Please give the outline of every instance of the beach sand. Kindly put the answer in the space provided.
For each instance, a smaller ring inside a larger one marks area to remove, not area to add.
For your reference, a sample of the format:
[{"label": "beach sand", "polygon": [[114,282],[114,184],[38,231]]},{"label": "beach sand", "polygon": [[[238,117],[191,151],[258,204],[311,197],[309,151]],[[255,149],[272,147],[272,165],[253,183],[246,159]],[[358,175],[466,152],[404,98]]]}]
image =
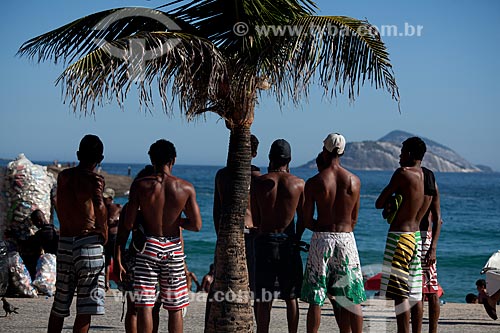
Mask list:
[{"label": "beach sand", "polygon": [[[479,332],[485,333],[492,332],[500,333],[500,320],[494,321],[489,318],[481,305],[477,304],[469,304],[447,303],[441,306],[441,317],[439,323],[439,331],[444,333]],[[46,332],[48,319],[53,299],[42,296],[36,299],[18,298],[6,298],[12,305],[19,307],[18,314],[13,314],[7,317],[0,317],[0,332]],[[364,305],[364,332],[368,333],[379,332],[396,332],[396,326],[392,302],[370,299]],[[106,302],[106,314],[102,316],[93,316],[90,332],[124,332],[123,322],[120,322],[122,307],[121,297],[112,295],[120,292],[113,290],[107,293]],[[184,331],[191,333],[203,332],[203,328],[206,294],[197,294],[191,293],[191,304],[188,308],[184,323]],[[270,332],[287,332],[285,302],[277,300],[273,304]],[[339,332],[337,327],[331,306],[325,304],[322,313],[320,332]],[[300,309],[299,332],[305,332],[306,316],[308,304],[300,302]],[[63,332],[71,332],[75,312],[74,301],[71,316],[65,320]],[[160,332],[167,332],[167,311],[161,310]],[[423,332],[428,332],[427,309],[425,307]]]}]

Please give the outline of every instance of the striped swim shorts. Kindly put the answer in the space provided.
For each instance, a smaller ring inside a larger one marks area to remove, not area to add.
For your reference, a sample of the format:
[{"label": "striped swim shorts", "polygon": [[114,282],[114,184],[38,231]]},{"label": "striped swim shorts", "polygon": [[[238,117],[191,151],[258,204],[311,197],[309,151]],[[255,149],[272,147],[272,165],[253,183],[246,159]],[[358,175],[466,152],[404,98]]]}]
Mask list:
[{"label": "striped swim shorts", "polygon": [[421,239],[420,232],[389,232],[387,239],[383,265],[380,292],[380,296],[396,300],[405,299],[409,299],[413,301],[418,301],[422,300],[422,274],[420,248]]},{"label": "striped swim shorts", "polygon": [[157,298],[156,291],[156,287],[159,282],[160,288],[160,296],[164,308],[168,310],[179,310],[189,305],[189,295],[186,280],[184,260],[184,255],[180,238],[164,237],[147,237],[146,246],[143,253],[138,253],[136,257],[134,272],[134,295],[136,307],[153,306]]},{"label": "striped swim shorts", "polygon": [[70,315],[70,308],[75,290],[77,291],[77,314],[101,315],[105,313],[104,305],[105,291],[105,262],[102,243],[102,236],[96,235],[89,236],[69,237],[60,237],[57,255],[57,268],[56,291],[52,308],[52,314],[61,317],[66,317]]},{"label": "striped swim shorts", "polygon": [[421,232],[421,250],[422,266],[423,288],[423,294],[438,293],[439,287],[437,276],[436,261],[432,265],[428,265],[426,261],[424,260],[431,246],[432,242],[432,232],[428,231],[429,232]]}]

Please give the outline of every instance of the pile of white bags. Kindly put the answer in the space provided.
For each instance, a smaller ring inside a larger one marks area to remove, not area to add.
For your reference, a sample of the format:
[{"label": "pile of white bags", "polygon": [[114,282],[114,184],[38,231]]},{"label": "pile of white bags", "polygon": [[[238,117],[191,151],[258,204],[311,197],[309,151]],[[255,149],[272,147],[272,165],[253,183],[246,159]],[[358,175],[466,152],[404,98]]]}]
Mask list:
[{"label": "pile of white bags", "polygon": [[38,292],[52,297],[55,292],[56,274],[56,256],[53,254],[47,253],[40,256],[38,260],[36,271],[37,271],[36,276],[32,284],[37,288]]},{"label": "pile of white bags", "polygon": [[10,274],[10,281],[15,292],[21,296],[26,297],[37,297],[38,295],[36,290],[32,285],[31,277],[18,252],[9,252],[8,255]]},{"label": "pile of white bags", "polygon": [[7,290],[9,283],[9,265],[7,253],[8,251],[7,245],[4,241],[0,241],[0,296],[4,296]]},{"label": "pile of white bags", "polygon": [[34,234],[35,230],[29,218],[32,211],[39,208],[49,220],[50,216],[50,207],[51,203],[50,196],[51,190],[56,181],[54,176],[48,172],[46,167],[34,164],[25,157],[24,154],[20,154],[16,159],[8,164],[4,178],[4,192],[6,200],[7,212],[5,227],[9,232],[12,238],[19,240],[26,240],[30,235]]}]

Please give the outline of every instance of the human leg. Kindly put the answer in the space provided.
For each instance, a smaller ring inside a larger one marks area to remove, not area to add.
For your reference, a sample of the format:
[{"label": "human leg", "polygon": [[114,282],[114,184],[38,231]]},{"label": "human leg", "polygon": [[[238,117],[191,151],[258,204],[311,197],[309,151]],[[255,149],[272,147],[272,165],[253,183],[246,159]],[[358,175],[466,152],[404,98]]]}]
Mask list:
[{"label": "human leg", "polygon": [[309,307],[307,315],[307,324],[306,322],[307,333],[314,333],[318,332],[320,326],[321,316],[321,309],[320,305],[312,304],[310,304]]},{"label": "human leg", "polygon": [[256,315],[257,331],[257,333],[265,333],[269,332],[270,316],[272,305],[272,300],[270,301],[265,301],[259,300],[261,301],[255,301],[254,306],[256,307],[255,311]]},{"label": "human leg", "polygon": [[137,312],[135,308],[135,304],[130,294],[126,296],[127,300],[127,308],[125,316],[125,332],[128,333],[137,333]]},{"label": "human leg", "polygon": [[332,304],[337,324],[341,333],[361,333],[363,326],[363,320],[362,309],[360,304],[350,306],[345,308],[340,306],[334,299],[330,299]]},{"label": "human leg", "polygon": [[64,322],[64,317],[62,317],[58,316],[53,313],[51,313],[49,319],[48,328],[47,332],[50,333],[58,333],[62,332],[62,330]]},{"label": "human leg", "polygon": [[363,319],[362,308],[360,304],[356,304],[351,307],[348,308],[350,324],[352,333],[362,333],[363,329]]},{"label": "human leg", "polygon": [[341,332],[362,332],[363,316],[360,304],[366,300],[360,261],[353,233],[333,233],[332,237],[335,241],[335,250],[332,258],[329,262],[328,294],[335,297],[334,307],[337,323]]},{"label": "human leg", "polygon": [[134,278],[134,291],[135,305],[137,313],[137,331],[149,333],[153,332],[153,320],[152,316],[153,308],[157,298],[156,287],[158,283],[158,278],[160,274],[158,255],[159,251],[155,248],[151,241],[148,237],[146,244],[144,253],[138,253],[135,259]]},{"label": "human leg", "polygon": [[346,310],[341,307],[334,299],[330,299],[330,300],[332,304],[336,322],[338,326],[341,333],[346,332],[351,332],[349,313],[346,313]]},{"label": "human leg", "polygon": [[299,315],[299,309],[298,302],[296,298],[292,299],[289,299],[285,300],[287,309],[287,317],[288,329],[289,333],[296,333],[298,329]]},{"label": "human leg", "polygon": [[161,301],[158,300],[155,304],[152,311],[153,329],[153,333],[157,333],[159,330],[160,313],[161,305],[162,305]]},{"label": "human leg", "polygon": [[73,333],[86,333],[89,331],[91,320],[91,315],[87,314],[77,314],[75,318],[73,329]]},{"label": "human leg", "polygon": [[[427,259],[427,254],[432,244],[432,232],[428,231],[423,231],[421,234],[421,240],[422,276],[423,292],[426,296],[428,300],[429,332],[437,332],[437,326],[440,313],[440,306],[438,293],[439,289],[439,286],[437,278],[437,263],[435,262],[430,265]],[[420,305],[420,331],[423,314],[423,300]],[[412,327],[415,320],[412,307]],[[417,332],[414,328],[412,332]]]},{"label": "human leg", "polygon": [[410,331],[410,304],[408,299],[396,299],[395,302],[395,307],[397,326],[397,332],[400,333],[409,333]]},{"label": "human leg", "polygon": [[183,326],[182,309],[178,309],[180,310],[170,310],[168,311],[169,315],[168,324],[169,333],[182,333],[183,331]]},{"label": "human leg", "polygon": [[427,295],[428,299],[429,317],[429,333],[437,333],[438,331],[438,320],[440,316],[440,303],[439,299],[438,294],[431,294]]},{"label": "human leg", "polygon": [[301,300],[309,304],[306,327],[308,333],[313,333],[317,332],[320,326],[321,316],[321,307],[324,303],[327,293],[328,267],[326,258],[333,253],[334,243],[332,245],[329,237],[331,233],[321,232],[314,232],[311,238],[310,247],[303,279],[301,291]]},{"label": "human leg", "polygon": [[411,319],[412,333],[420,333],[422,329],[423,311],[423,301],[418,301],[412,306],[410,311]]},{"label": "human leg", "polygon": [[140,307],[136,307],[137,311],[137,331],[143,333],[151,333],[153,332],[153,328],[152,311],[153,307],[151,306],[142,306]]}]

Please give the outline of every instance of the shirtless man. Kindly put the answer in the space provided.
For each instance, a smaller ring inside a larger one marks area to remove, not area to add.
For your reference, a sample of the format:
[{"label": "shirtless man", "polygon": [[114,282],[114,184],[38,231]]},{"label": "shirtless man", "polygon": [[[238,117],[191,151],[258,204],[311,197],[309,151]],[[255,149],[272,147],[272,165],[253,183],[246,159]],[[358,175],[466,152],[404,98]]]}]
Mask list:
[{"label": "shirtless man", "polygon": [[[286,301],[287,310],[288,332],[297,332],[299,311],[297,299],[300,295],[300,289],[302,277],[302,263],[299,250],[296,244],[300,240],[304,230],[302,219],[304,181],[289,173],[289,163],[291,159],[291,149],[289,143],[282,138],[272,143],[269,155],[269,161],[268,173],[255,179],[251,192],[252,214],[254,224],[260,231],[255,241],[256,275],[255,310],[258,333],[269,331],[270,313],[275,292],[275,282],[278,278],[279,284],[280,297]],[[294,219],[296,211],[298,216],[297,223],[297,230],[295,230]]]},{"label": "shirtless man", "polygon": [[[363,317],[360,303],[366,300],[359,257],[353,232],[358,216],[360,197],[360,179],[345,169],[340,164],[340,158],[343,154],[345,149],[345,138],[336,132],[328,135],[324,141],[323,151],[316,161],[319,173],[306,182],[305,191],[304,218],[305,227],[313,231],[302,289],[301,300],[310,304],[307,316],[307,332],[317,332],[320,326],[321,308],[327,296],[336,298],[332,302],[340,332],[362,332]],[[312,218],[316,207],[317,213],[317,219]]]},{"label": "shirtless man", "polygon": [[[249,286],[251,291],[254,291],[255,287],[255,264],[254,259],[255,255],[254,250],[254,243],[257,232],[252,220],[251,204],[249,199],[248,207],[246,211],[244,223],[245,245],[246,258],[249,278]],[[222,206],[224,194],[228,192],[228,186],[230,186],[228,171],[227,167],[218,170],[215,179],[213,212],[214,227],[217,235],[218,234],[219,224],[222,212]],[[259,141],[256,136],[252,134],[250,139],[252,159],[256,157],[259,143]],[[260,170],[257,166],[251,164],[251,174],[252,182],[257,177],[261,175]]]},{"label": "shirtless man", "polygon": [[[427,296],[429,313],[429,333],[436,333],[440,314],[440,305],[438,293],[439,287],[437,279],[436,254],[436,250],[441,230],[442,221],[441,218],[439,189],[435,180],[434,172],[422,166],[424,177],[424,207],[429,207],[422,218],[416,217],[420,220],[421,248],[423,295]],[[421,332],[423,315],[423,301],[416,304],[411,310],[412,332]]]},{"label": "shirtless man", "polygon": [[402,196],[402,202],[390,226],[387,239],[382,275],[380,295],[395,300],[395,306],[398,332],[409,332],[410,312],[410,307],[422,300],[422,277],[421,262],[419,252],[419,246],[421,239],[419,228],[420,220],[428,209],[430,202],[424,197],[424,177],[421,167],[421,162],[426,151],[426,144],[419,137],[413,137],[403,141],[399,162],[401,167],[395,171],[389,183],[383,190],[377,199],[375,204],[377,209],[382,209],[390,202],[393,195],[397,194]]},{"label": "shirtless man", "polygon": [[214,264],[211,264],[209,268],[209,272],[203,277],[201,285],[201,291],[208,293],[210,292],[210,288],[213,281],[214,273]]},{"label": "shirtless man", "polygon": [[[121,247],[126,243],[129,232],[133,228],[139,208],[143,216],[143,226],[146,237],[146,243],[144,251],[136,256],[134,275],[134,294],[137,311],[137,331],[149,333],[153,331],[152,310],[156,300],[155,289],[159,283],[162,303],[164,307],[169,313],[168,332],[183,332],[182,309],[189,305],[189,297],[186,282],[184,256],[180,234],[180,227],[192,231],[200,231],[202,223],[194,187],[188,182],[172,175],[172,170],[176,157],[176,151],[174,146],[171,142],[161,139],[150,146],[149,155],[155,171],[154,175],[141,178],[134,181],[131,186],[126,214],[123,229],[120,228],[115,247],[115,266],[120,282],[126,272],[121,263]],[[183,212],[186,217],[180,217]]]},{"label": "shirtless man", "polygon": [[64,318],[70,315],[70,308],[75,290],[77,291],[77,313],[72,332],[88,332],[91,321],[91,315],[104,315],[104,306],[105,286],[103,245],[107,239],[106,208],[103,201],[104,178],[93,171],[103,158],[103,143],[96,135],[86,135],[81,140],[77,154],[79,161],[78,166],[64,170],[59,174],[57,184],[57,211],[60,224],[60,235],[57,259],[57,272],[56,291],[48,325],[48,332],[61,332],[64,322]]}]

